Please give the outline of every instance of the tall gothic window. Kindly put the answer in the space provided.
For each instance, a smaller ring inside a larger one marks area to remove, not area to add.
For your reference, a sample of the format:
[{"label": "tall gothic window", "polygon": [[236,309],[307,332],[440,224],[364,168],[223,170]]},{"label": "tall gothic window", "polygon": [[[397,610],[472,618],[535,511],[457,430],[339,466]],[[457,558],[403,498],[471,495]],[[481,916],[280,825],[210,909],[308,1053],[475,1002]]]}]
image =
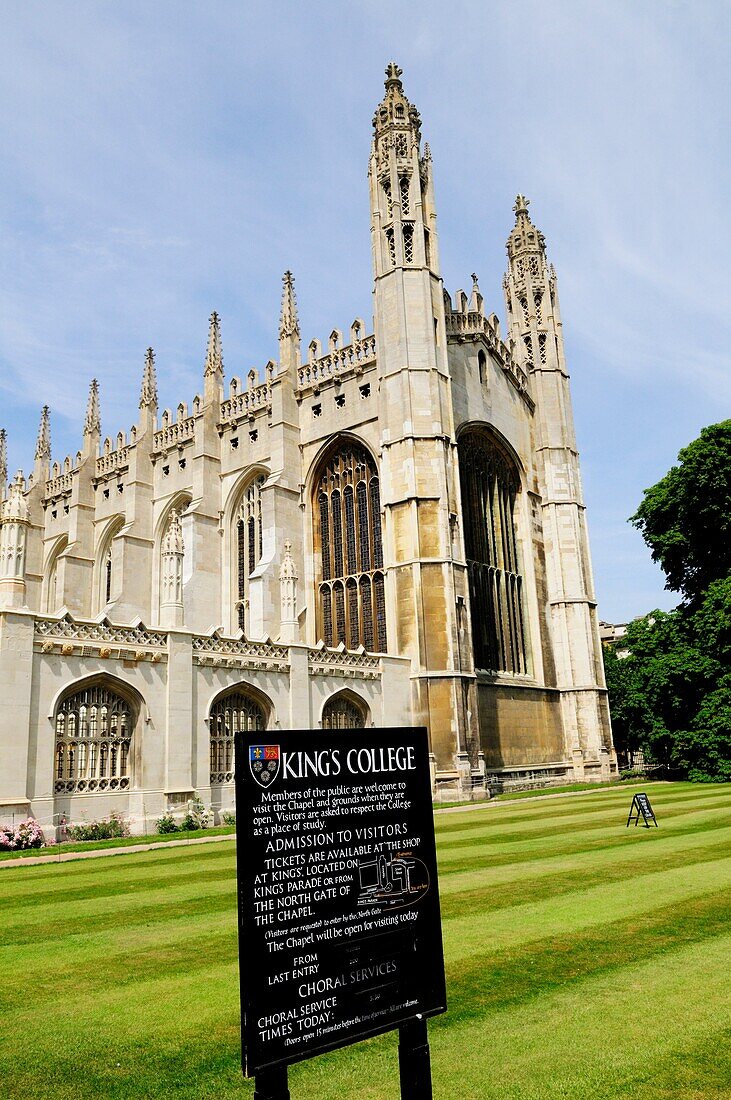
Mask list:
[{"label": "tall gothic window", "polygon": [[210,783],[214,785],[232,782],[234,777],[234,735],[240,731],[246,732],[264,730],[266,725],[266,716],[262,707],[252,698],[240,690],[235,690],[219,698],[211,709],[209,720],[210,742]]},{"label": "tall gothic window", "polygon": [[379,479],[375,463],[369,453],[359,444],[347,441],[328,459],[315,484],[314,510],[315,546],[320,558],[320,576],[318,586],[318,635],[329,648],[342,643],[351,650],[363,645],[366,650],[384,652],[387,646]]},{"label": "tall gothic window", "polygon": [[330,729],[364,728],[366,719],[365,708],[355,701],[348,694],[340,693],[327,700],[322,713],[322,728]]},{"label": "tall gothic window", "polygon": [[458,444],[465,541],[470,591],[475,666],[480,669],[518,674],[527,672],[527,658],[523,603],[523,580],[521,575],[514,515],[516,498],[520,485],[518,473],[512,460],[504,449],[484,431],[474,430],[462,435]]},{"label": "tall gothic window", "polygon": [[86,793],[98,791],[128,790],[130,786],[130,750],[135,721],[134,711],[129,702],[103,683],[90,686],[68,696],[59,705],[55,718],[56,746],[54,788],[56,793]]},{"label": "tall gothic window", "polygon": [[236,581],[237,598],[236,603],[238,625],[240,630],[246,631],[247,612],[249,593],[249,581],[261,558],[263,550],[261,488],[265,480],[265,475],[260,475],[255,478],[244,492],[238,514],[236,525],[236,552],[235,556],[237,572]]}]

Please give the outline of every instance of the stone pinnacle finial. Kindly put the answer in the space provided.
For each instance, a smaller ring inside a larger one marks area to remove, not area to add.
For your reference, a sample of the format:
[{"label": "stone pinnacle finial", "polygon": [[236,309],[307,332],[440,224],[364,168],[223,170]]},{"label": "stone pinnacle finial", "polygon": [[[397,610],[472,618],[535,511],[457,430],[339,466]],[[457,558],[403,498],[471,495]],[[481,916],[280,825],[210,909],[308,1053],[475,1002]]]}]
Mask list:
[{"label": "stone pinnacle finial", "polygon": [[182,525],[179,513],[176,509],[173,509],[170,514],[167,530],[163,540],[162,549],[163,554],[184,555],[184,546]]},{"label": "stone pinnacle finial", "polygon": [[84,435],[96,433],[99,434],[101,429],[100,416],[99,387],[97,379],[92,379],[90,386],[85,419],[84,424]]},{"label": "stone pinnacle finial", "polygon": [[531,201],[521,194],[517,194],[513,209],[516,215],[516,221],[522,216],[528,216],[528,207]]},{"label": "stone pinnacle finial", "polygon": [[294,279],[292,274],[289,270],[284,273],[279,334],[280,338],[300,336],[296,297],[294,286]]},{"label": "stone pinnacle finial", "polygon": [[483,300],[478,283],[478,278],[476,274],[472,272],[472,289],[469,308],[470,312],[474,312],[481,313]]},{"label": "stone pinnacle finial", "polygon": [[155,358],[153,349],[149,347],[146,352],[139,406],[141,408],[149,407],[153,408],[157,408],[157,387],[155,365]]},{"label": "stone pinnacle finial", "polygon": [[7,480],[7,440],[6,431],[4,428],[0,430],[0,500],[4,496]]},{"label": "stone pinnacle finial", "polygon": [[18,470],[10,487],[9,497],[3,508],[3,521],[18,522],[24,523],[28,521],[29,513],[27,504],[24,495],[26,486],[22,470]]},{"label": "stone pinnacle finial", "polygon": [[220,317],[215,311],[210,315],[208,343],[204,372],[204,376],[223,375],[223,364],[220,329]]},{"label": "stone pinnacle finial", "polygon": [[387,88],[395,84],[401,87],[400,77],[403,75],[403,71],[394,61],[390,61],[385,70],[386,78],[385,86]]},{"label": "stone pinnacle finial", "polygon": [[50,411],[48,406],[44,404],[41,414],[35,453],[35,460],[41,460],[50,459],[51,455],[50,422]]},{"label": "stone pinnacle finial", "polygon": [[290,540],[286,540],[284,546],[284,553],[280,569],[280,579],[297,579],[296,566],[291,551],[292,545]]}]

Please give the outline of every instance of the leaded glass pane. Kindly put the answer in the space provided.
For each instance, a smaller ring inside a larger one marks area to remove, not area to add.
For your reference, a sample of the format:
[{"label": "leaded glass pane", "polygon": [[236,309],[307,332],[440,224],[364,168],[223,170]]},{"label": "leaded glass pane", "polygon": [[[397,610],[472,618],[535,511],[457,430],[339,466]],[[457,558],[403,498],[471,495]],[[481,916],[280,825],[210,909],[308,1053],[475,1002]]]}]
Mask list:
[{"label": "leaded glass pane", "polygon": [[211,784],[216,785],[234,782],[234,737],[236,733],[242,731],[246,732],[264,730],[266,726],[266,716],[260,704],[244,692],[237,689],[219,698],[213,705],[209,717]]},{"label": "leaded glass pane", "polygon": [[[374,461],[365,449],[349,441],[327,461],[316,483],[315,542],[321,564],[318,633],[327,646],[337,645],[341,641],[351,650],[363,644],[369,650],[386,648],[385,595],[381,621],[376,627],[372,588],[375,568],[382,567],[383,560],[379,484]],[[331,586],[325,583],[331,579],[345,583]]]},{"label": "leaded glass pane", "polygon": [[55,793],[64,793],[127,790],[130,786],[129,754],[135,716],[129,703],[104,684],[96,684],[68,696],[59,705],[55,721],[56,737],[56,768]]},{"label": "leaded glass pane", "polygon": [[468,568],[474,654],[476,668],[518,674],[527,672],[527,657],[517,536],[515,526],[515,505],[520,483],[515,465],[504,449],[485,432],[477,430],[464,434],[459,441],[460,478],[464,516],[465,547]]}]

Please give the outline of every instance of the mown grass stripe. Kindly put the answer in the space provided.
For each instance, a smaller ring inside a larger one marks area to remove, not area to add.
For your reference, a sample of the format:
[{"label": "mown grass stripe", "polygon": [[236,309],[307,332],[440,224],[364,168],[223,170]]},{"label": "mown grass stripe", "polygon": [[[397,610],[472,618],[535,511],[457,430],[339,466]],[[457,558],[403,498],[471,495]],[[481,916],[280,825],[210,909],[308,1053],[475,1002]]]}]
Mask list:
[{"label": "mown grass stripe", "polygon": [[[592,814],[566,814],[565,835],[544,835],[553,825],[552,808],[514,814],[524,826],[519,840],[487,842],[497,806],[460,816],[460,828],[440,837],[440,857],[450,1013],[430,1026],[436,1100],[475,1097],[508,1100],[615,1100],[731,1096],[728,1053],[722,1048],[729,1017],[728,919],[731,908],[728,799],[701,787],[698,798],[683,787],[680,812],[665,813],[659,830],[633,832],[617,825],[618,792],[591,794]],[[234,849],[213,857],[204,847],[26,869],[9,877],[22,886],[11,899],[1,889],[0,1010],[4,1024],[0,1061],[3,1100],[168,1100],[226,1100],[252,1096],[252,1085],[241,1080],[238,1059],[238,995]],[[355,1094],[362,1100],[386,1100],[398,1095],[396,1037],[392,1034],[291,1069],[292,1097],[329,1100]],[[10,926],[21,936],[28,926],[27,942],[8,945],[4,933]],[[64,917],[64,891],[68,894],[70,919]]]},{"label": "mown grass stripe", "polygon": [[489,922],[476,920],[474,913],[445,920],[445,957],[450,960],[454,957],[468,958],[484,949],[485,939],[489,937],[491,944],[504,947],[519,943],[527,944],[538,939],[561,934],[566,929],[577,930],[639,915],[655,907],[662,907],[707,894],[731,889],[731,858],[691,865],[681,877],[674,870],[648,873],[634,878],[630,890],[624,882],[589,887],[580,892],[489,911]]}]

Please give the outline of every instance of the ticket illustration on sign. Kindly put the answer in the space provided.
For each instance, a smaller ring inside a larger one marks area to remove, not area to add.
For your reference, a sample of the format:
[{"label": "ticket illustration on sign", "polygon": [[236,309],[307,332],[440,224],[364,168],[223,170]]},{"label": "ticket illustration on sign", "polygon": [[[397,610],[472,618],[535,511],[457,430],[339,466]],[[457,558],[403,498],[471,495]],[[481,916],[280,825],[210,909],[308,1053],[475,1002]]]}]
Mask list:
[{"label": "ticket illustration on sign", "polygon": [[360,888],[357,901],[358,906],[377,904],[382,907],[394,908],[411,905],[423,898],[429,888],[429,876],[427,868],[422,861],[408,854],[399,854],[389,858],[381,854],[375,859],[360,862],[358,866],[358,875]]}]

